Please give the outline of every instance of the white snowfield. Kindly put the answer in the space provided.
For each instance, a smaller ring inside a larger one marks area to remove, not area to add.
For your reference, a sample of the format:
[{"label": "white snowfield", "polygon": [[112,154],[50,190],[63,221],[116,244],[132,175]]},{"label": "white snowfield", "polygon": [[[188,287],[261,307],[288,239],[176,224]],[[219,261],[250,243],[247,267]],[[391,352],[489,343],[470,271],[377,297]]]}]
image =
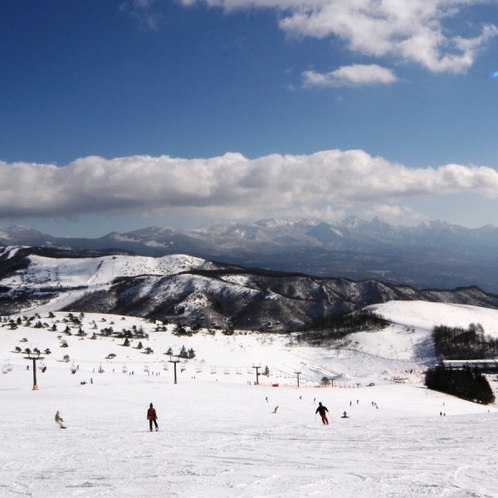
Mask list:
[{"label": "white snowfield", "polygon": [[[73,287],[84,286],[91,288],[110,284],[114,278],[146,274],[151,275],[172,275],[198,268],[208,269],[211,263],[203,259],[180,254],[161,257],[126,256],[118,255],[95,258],[51,258],[34,255],[29,256],[31,263],[28,269],[4,280],[4,284],[10,286],[19,286],[25,283],[35,284],[39,287],[50,286]],[[14,247],[3,249],[10,257],[14,256],[18,249]]]},{"label": "white snowfield", "polygon": [[[174,337],[171,326],[165,331],[155,331],[156,325],[138,318],[88,314],[80,318],[87,337],[78,337],[66,313],[42,314],[28,325],[24,318],[14,331],[4,319],[0,325],[0,360],[3,367],[0,379],[0,497],[245,497],[402,497],[498,497],[498,411],[496,405],[482,406],[425,389],[422,372],[433,359],[428,339],[433,324],[466,326],[480,322],[488,335],[498,333],[498,311],[466,306],[415,302],[393,302],[376,306],[376,311],[394,322],[389,328],[376,332],[354,334],[343,347],[311,348],[297,342],[293,336],[236,333],[233,337],[201,331],[190,337]],[[124,340],[90,336],[104,328],[130,329],[134,326],[150,335],[140,341],[154,352],[145,355],[134,338],[129,347],[122,346]],[[32,362],[14,348],[40,349],[46,371],[36,368],[38,390],[33,390]],[[165,353],[170,346],[176,355],[182,346],[195,351],[195,358],[177,364],[177,385],[173,384],[174,365]],[[150,432],[145,414],[151,401],[158,411],[159,432]],[[323,425],[315,411],[320,400],[329,410],[329,425]],[[58,410],[68,428],[62,431],[53,419]],[[263,373],[267,365],[271,375],[259,377],[260,384],[255,386],[256,372]],[[326,376],[334,386],[319,387]],[[33,327],[39,320],[46,328]],[[72,336],[63,332],[69,325]],[[489,376],[493,389],[498,384]]]}]

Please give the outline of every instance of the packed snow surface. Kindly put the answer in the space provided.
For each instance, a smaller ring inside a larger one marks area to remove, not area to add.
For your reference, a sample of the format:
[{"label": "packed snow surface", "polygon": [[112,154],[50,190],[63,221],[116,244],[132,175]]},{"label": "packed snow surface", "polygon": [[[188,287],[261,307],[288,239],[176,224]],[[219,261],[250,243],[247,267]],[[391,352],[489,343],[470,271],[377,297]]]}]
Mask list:
[{"label": "packed snow surface", "polygon": [[[0,497],[310,497],[496,497],[498,486],[496,451],[498,440],[498,407],[478,405],[425,389],[422,372],[431,361],[428,340],[433,323],[464,326],[481,322],[487,334],[497,333],[498,311],[442,304],[396,302],[378,306],[376,310],[394,323],[385,330],[352,335],[347,343],[313,348],[297,342],[294,336],[238,333],[232,336],[202,330],[190,337],[172,335],[173,325],[163,330],[157,324],[137,318],[92,314],[81,315],[79,327],[68,319],[68,313],[41,314],[29,323],[23,317],[15,330],[5,319],[0,326],[0,359],[2,363],[0,417]],[[101,336],[102,329],[133,329],[148,333],[148,337],[124,347],[122,339]],[[195,351],[195,358],[177,363],[177,385],[174,381],[174,357],[164,354],[170,347],[176,356],[182,346]],[[15,347],[41,350],[36,371],[38,390],[33,390],[33,365],[24,352],[16,353]],[[150,432],[145,414],[151,401],[158,412],[159,432]],[[330,425],[323,425],[315,411],[319,400],[328,408]],[[62,431],[54,421],[55,412],[59,410],[68,429]],[[269,376],[260,375],[256,386],[256,372],[263,373],[268,365]],[[77,335],[80,327],[87,335]]]}]

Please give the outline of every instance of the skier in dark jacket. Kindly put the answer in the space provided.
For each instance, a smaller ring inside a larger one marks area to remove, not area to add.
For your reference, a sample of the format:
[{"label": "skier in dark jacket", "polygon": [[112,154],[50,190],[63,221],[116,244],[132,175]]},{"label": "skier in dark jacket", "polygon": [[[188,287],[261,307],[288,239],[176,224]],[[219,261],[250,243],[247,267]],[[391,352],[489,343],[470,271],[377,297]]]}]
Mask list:
[{"label": "skier in dark jacket", "polygon": [[157,416],[157,414],[155,408],[154,408],[152,403],[150,403],[150,406],[147,412],[147,420],[149,420],[149,426],[151,433],[153,430],[153,423],[155,426],[156,431],[158,431]]},{"label": "skier in dark jacket", "polygon": [[328,409],[325,406],[324,407],[320,401],[317,409],[316,410],[315,414],[318,413],[320,414],[323,424],[328,425],[329,423],[327,416]]}]

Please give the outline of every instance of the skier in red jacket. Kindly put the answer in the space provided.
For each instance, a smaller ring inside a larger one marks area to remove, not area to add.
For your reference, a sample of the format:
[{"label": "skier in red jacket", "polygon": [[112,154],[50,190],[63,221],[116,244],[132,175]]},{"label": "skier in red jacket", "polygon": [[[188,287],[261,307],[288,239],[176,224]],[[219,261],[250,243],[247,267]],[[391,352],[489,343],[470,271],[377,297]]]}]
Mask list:
[{"label": "skier in red jacket", "polygon": [[158,417],[155,408],[154,408],[152,403],[150,403],[150,406],[147,412],[147,420],[149,420],[149,426],[151,433],[153,430],[153,423],[155,426],[155,430],[158,431],[158,427],[157,420]]}]

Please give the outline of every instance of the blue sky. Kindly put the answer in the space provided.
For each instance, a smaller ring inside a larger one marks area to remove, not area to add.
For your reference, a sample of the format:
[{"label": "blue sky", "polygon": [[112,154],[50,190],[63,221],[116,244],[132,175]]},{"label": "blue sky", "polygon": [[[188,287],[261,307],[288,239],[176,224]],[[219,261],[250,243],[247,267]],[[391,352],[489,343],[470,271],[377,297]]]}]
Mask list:
[{"label": "blue sky", "polygon": [[24,224],[53,235],[96,237],[112,231],[128,231],[150,225],[194,227],[215,220],[251,221],[271,217],[292,219],[310,216],[335,222],[352,213],[366,219],[377,215],[394,224],[417,224],[424,220],[439,219],[472,227],[498,223],[498,79],[492,76],[498,69],[498,6],[495,1],[455,0],[190,0],[90,0],[62,1],[3,0],[0,5],[0,226]]}]

